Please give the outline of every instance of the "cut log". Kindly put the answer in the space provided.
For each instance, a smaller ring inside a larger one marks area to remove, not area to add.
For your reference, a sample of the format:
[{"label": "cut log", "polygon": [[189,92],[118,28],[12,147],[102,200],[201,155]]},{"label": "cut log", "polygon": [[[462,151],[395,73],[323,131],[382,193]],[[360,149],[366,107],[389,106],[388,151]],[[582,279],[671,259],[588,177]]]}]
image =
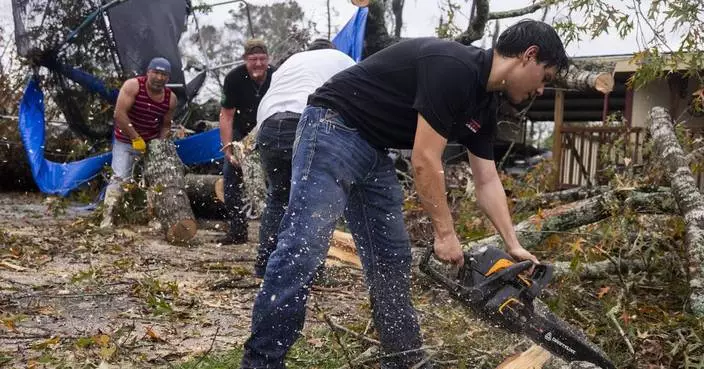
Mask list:
[{"label": "cut log", "polygon": [[361,269],[362,265],[359,256],[358,256],[355,244],[351,234],[346,232],[335,230],[330,241],[330,246],[328,256]]},{"label": "cut log", "polygon": [[172,141],[164,139],[156,139],[149,142],[148,152],[145,163],[144,176],[150,188],[150,196],[155,215],[161,224],[166,236],[167,241],[176,243],[188,241],[195,236],[197,229],[197,224],[186,193],[184,174],[185,168],[176,151],[176,147]]},{"label": "cut log", "polygon": [[670,182],[672,192],[686,224],[685,235],[685,247],[689,255],[688,264],[691,309],[698,316],[704,316],[704,197],[699,191],[685,154],[675,134],[672,120],[668,111],[661,107],[654,107],[650,112],[649,129],[654,141],[656,156],[660,157],[666,169]]},{"label": "cut log", "polygon": [[537,345],[533,345],[527,350],[521,353],[508,358],[501,363],[496,369],[539,369],[543,368],[543,365],[549,361],[552,356],[549,352]]},{"label": "cut log", "polygon": [[558,76],[556,80],[556,85],[570,89],[583,90],[595,90],[605,94],[612,92],[614,87],[614,79],[611,73],[603,71],[594,72],[581,69],[575,65],[571,65],[566,72]]},{"label": "cut log", "polygon": [[244,205],[243,209],[246,213],[249,219],[255,219],[259,217],[265,205],[266,194],[265,179],[265,175],[262,169],[259,152],[253,149],[254,145],[254,137],[250,134],[244,141],[233,143],[233,154],[240,162],[243,176],[242,179],[244,185],[243,198]]},{"label": "cut log", "polygon": [[212,219],[227,219],[227,213],[224,201],[224,180],[222,176],[216,175],[188,174],[184,177],[185,183],[185,189],[191,205],[194,215],[199,218]]}]

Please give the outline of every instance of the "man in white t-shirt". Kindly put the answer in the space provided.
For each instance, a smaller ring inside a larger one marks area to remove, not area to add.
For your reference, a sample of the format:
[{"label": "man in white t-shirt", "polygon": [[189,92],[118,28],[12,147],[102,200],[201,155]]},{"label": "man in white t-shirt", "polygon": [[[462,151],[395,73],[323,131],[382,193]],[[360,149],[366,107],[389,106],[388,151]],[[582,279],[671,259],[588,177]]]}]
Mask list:
[{"label": "man in white t-shirt", "polygon": [[298,121],[307,103],[308,96],[335,74],[355,64],[351,58],[339,50],[327,39],[318,39],[312,42],[308,50],[290,56],[273,74],[270,87],[260,103],[257,111],[256,144],[268,184],[266,202],[260,225],[260,243],[255,268],[256,276],[263,277],[269,257],[277,246],[279,225],[288,205],[291,182],[291,164],[293,148]]}]

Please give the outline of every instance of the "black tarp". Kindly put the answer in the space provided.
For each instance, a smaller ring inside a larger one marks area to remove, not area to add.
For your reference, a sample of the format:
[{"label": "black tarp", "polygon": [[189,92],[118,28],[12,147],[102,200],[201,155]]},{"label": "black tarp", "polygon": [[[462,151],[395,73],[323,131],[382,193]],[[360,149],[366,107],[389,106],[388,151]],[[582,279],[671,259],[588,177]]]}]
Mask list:
[{"label": "black tarp", "polygon": [[108,10],[108,18],[121,64],[126,77],[143,74],[150,60],[154,57],[161,56],[170,61],[172,68],[170,83],[184,84],[184,78],[178,44],[181,35],[185,28],[186,19],[190,9],[190,0],[129,0]]}]

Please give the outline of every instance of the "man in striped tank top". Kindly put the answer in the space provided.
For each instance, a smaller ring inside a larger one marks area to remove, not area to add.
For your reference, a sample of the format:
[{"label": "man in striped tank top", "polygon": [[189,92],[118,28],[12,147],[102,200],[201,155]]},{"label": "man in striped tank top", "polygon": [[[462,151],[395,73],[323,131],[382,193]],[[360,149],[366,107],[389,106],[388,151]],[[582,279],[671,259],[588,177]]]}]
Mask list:
[{"label": "man in striped tank top", "polygon": [[166,138],[170,130],[174,110],[177,104],[177,97],[165,86],[169,79],[171,69],[170,64],[165,58],[158,57],[151,60],[145,76],[140,76],[125,81],[120,90],[114,113],[114,139],[112,153],[112,169],[113,173],[105,193],[103,219],[100,228],[108,228],[112,226],[113,210],[123,193],[122,184],[131,180],[134,165],[141,155],[146,152],[146,142],[158,138]]}]

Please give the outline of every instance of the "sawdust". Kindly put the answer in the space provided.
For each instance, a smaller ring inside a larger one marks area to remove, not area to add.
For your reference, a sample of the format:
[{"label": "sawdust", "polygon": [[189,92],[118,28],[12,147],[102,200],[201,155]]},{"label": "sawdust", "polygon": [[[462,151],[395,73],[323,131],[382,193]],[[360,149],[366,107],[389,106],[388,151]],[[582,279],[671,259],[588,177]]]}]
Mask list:
[{"label": "sawdust", "polygon": [[[214,353],[242,344],[248,334],[252,303],[257,291],[258,282],[253,276],[253,264],[256,253],[258,223],[250,223],[250,242],[245,245],[219,245],[215,240],[223,235],[224,224],[203,221],[193,242],[184,247],[168,244],[159,232],[148,226],[129,226],[105,233],[99,232],[90,220],[90,211],[69,205],[57,217],[52,214],[51,207],[42,195],[0,194],[0,259],[20,268],[0,267],[0,367],[31,367],[37,363],[100,363],[106,360],[121,368],[162,366],[187,359],[212,349]],[[332,317],[346,320],[355,308],[366,303],[367,297],[360,271],[342,267],[344,274],[333,291],[313,292],[312,299]],[[239,287],[219,289],[210,288],[218,281],[237,276]],[[310,317],[306,330],[324,323]]]}]

